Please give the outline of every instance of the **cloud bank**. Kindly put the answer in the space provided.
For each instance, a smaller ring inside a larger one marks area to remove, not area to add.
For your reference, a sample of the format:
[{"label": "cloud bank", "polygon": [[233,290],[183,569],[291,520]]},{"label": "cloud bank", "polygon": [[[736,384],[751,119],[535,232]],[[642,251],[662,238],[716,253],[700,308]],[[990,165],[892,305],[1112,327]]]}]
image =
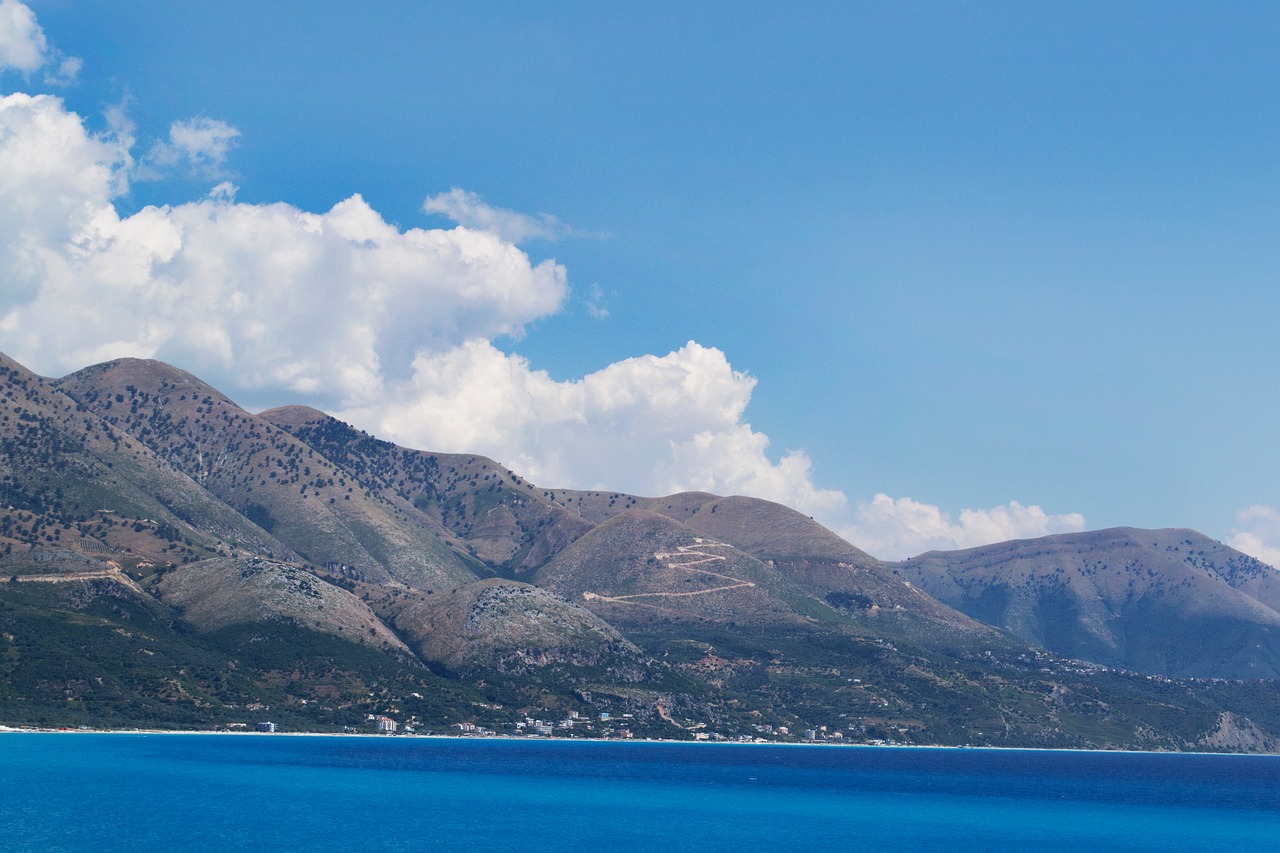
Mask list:
[{"label": "cloud bank", "polygon": [[[691,341],[672,353],[627,358],[577,379],[559,381],[495,344],[500,338],[518,338],[529,324],[563,309],[569,291],[566,270],[553,260],[533,260],[518,244],[570,234],[560,220],[491,207],[473,193],[457,189],[427,198],[423,210],[451,217],[457,227],[401,230],[355,194],[318,213],[288,205],[236,203],[234,187],[223,180],[203,200],[123,212],[116,206],[134,180],[163,178],[165,168],[214,179],[224,176],[240,133],[227,123],[202,117],[173,123],[168,136],[135,158],[133,128],[119,109],[108,117],[109,131],[95,134],[56,96],[15,93],[0,98],[0,349],[44,374],[58,375],[119,356],[156,357],[190,369],[237,398],[310,403],[407,446],[488,454],[547,487],[609,488],[651,496],[689,490],[752,495],[787,504],[820,520],[876,555],[888,558],[1084,527],[1082,518],[1018,504],[961,512],[958,522],[935,506],[883,495],[853,506],[843,492],[816,485],[810,459],[801,451],[776,452],[745,416],[757,380],[734,368],[721,350]],[[38,70],[56,59],[28,8],[11,0],[0,0],[0,62],[22,71]],[[603,319],[602,290],[594,287],[588,310]]]},{"label": "cloud bank", "polygon": [[551,261],[534,264],[521,251],[491,234],[467,229],[399,231],[355,195],[318,214],[285,205],[234,204],[225,192],[196,203],[147,208],[122,218],[113,201],[128,189],[130,158],[127,138],[92,136],[56,97],[15,94],[0,99],[0,260],[10,273],[0,326],[11,352],[46,369],[65,370],[126,354],[161,357],[203,369],[235,388],[279,387],[333,404],[380,394],[385,383],[407,374],[418,351],[443,351],[467,339],[517,333],[525,323],[558,309],[567,291],[564,270]]}]

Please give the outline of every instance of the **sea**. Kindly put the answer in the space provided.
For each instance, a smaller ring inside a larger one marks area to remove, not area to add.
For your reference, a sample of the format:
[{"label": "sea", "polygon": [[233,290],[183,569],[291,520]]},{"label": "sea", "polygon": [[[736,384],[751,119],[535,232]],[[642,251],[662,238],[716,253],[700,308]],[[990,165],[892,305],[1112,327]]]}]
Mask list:
[{"label": "sea", "polygon": [[570,851],[982,851],[1246,851],[1280,849],[1280,757],[974,749],[647,743],[498,739],[252,735],[0,733],[0,851]]}]

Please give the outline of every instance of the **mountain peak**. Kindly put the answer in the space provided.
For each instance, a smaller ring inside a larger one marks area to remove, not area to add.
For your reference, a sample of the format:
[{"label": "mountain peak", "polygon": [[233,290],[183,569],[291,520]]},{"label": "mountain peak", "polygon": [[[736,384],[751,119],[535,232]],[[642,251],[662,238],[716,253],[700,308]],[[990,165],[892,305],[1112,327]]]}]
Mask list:
[{"label": "mountain peak", "polygon": [[74,395],[75,389],[90,387],[101,393],[123,394],[127,392],[138,393],[207,397],[222,403],[232,403],[231,399],[191,373],[158,360],[128,357],[113,360],[84,368],[55,381],[56,385]]},{"label": "mountain peak", "polygon": [[332,419],[330,415],[322,411],[306,405],[286,405],[269,409],[259,413],[257,416],[280,427],[291,431],[300,427],[321,423]]}]

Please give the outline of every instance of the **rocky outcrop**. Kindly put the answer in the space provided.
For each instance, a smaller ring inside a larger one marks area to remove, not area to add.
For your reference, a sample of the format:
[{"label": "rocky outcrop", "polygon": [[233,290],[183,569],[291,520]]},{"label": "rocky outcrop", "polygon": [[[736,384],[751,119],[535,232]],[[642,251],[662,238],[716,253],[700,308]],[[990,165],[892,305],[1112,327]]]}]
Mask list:
[{"label": "rocky outcrop", "polygon": [[1198,748],[1214,751],[1240,753],[1280,753],[1280,738],[1266,732],[1247,718],[1231,712],[1222,712],[1219,717],[1216,728],[1197,742]]},{"label": "rocky outcrop", "polygon": [[624,680],[643,678],[643,652],[602,619],[582,606],[573,604],[546,590],[523,583],[494,579],[471,584],[447,594],[414,597],[395,614],[392,624],[411,640],[424,658],[460,672],[488,666],[504,672],[523,671],[561,664],[578,667],[601,667],[624,675]]},{"label": "rocky outcrop", "polygon": [[157,586],[160,599],[178,610],[186,621],[205,632],[214,631],[231,625],[282,620],[359,643],[409,652],[401,640],[359,599],[347,591],[295,566],[262,558],[244,559],[213,559],[182,566],[164,575]]}]

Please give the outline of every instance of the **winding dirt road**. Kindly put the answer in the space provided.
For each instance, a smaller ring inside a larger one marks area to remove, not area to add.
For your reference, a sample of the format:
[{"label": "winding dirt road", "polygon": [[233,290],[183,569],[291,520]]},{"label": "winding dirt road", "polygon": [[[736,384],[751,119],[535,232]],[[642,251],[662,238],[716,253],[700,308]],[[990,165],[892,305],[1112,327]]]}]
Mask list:
[{"label": "winding dirt road", "polygon": [[583,592],[583,599],[646,606],[656,606],[636,599],[669,598],[687,598],[746,587],[755,587],[755,582],[700,568],[693,567],[715,562],[724,562],[727,558],[721,554],[709,553],[706,549],[732,547],[724,543],[695,540],[696,544],[689,546],[678,546],[675,552],[658,552],[653,555],[666,563],[667,568],[681,570],[711,576],[729,582],[725,585],[687,592],[658,592],[613,596],[590,592]]},{"label": "winding dirt road", "polygon": [[115,581],[124,585],[139,593],[146,594],[138,584],[117,566],[104,569],[78,572],[65,572],[54,574],[39,574],[17,575],[15,580],[23,582],[63,583],[102,579]]}]

